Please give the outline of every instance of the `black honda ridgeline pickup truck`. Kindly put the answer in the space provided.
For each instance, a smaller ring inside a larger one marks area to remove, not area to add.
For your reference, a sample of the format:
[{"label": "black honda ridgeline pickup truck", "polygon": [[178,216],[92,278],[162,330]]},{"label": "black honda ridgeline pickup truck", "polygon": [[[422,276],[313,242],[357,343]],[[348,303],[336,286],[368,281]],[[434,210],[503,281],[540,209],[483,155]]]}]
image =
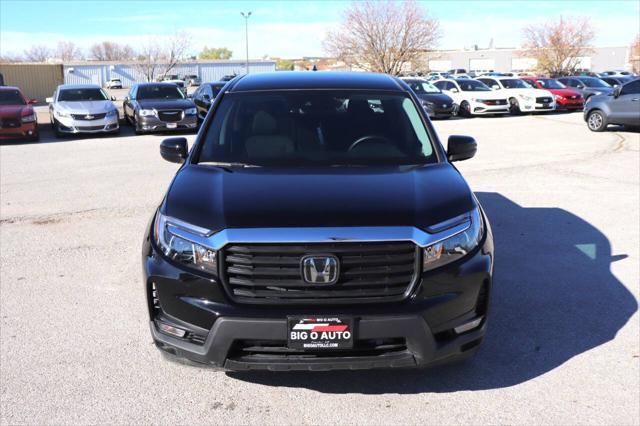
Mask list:
[{"label": "black honda ridgeline pickup truck", "polygon": [[214,101],[190,152],[185,138],[175,137],[162,141],[159,151],[164,159],[181,164],[163,200],[149,224],[143,246],[142,261],[152,336],[158,348],[171,358],[181,358],[230,370],[319,370],[427,366],[466,358],[476,352],[484,336],[492,281],[493,249],[491,229],[480,204],[452,162],[470,158],[476,153],[476,142],[467,136],[451,136],[445,151],[417,97],[402,80],[386,75],[366,73],[280,72],[238,76],[228,83]]}]

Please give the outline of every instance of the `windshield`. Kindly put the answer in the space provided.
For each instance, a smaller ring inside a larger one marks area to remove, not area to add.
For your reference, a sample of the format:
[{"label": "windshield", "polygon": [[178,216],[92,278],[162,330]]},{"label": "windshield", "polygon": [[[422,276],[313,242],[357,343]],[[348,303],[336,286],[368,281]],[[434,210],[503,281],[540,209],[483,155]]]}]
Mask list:
[{"label": "windshield", "polygon": [[26,103],[20,92],[17,90],[0,90],[0,105],[26,105]]},{"label": "windshield", "polygon": [[519,79],[503,79],[501,80],[500,80],[502,84],[505,89],[526,89],[530,87],[523,81]]},{"label": "windshield", "polygon": [[102,89],[96,88],[82,88],[80,89],[67,89],[61,90],[58,96],[58,101],[74,102],[87,101],[104,101],[109,99]]},{"label": "windshield", "polygon": [[562,83],[554,79],[538,79],[537,81],[540,85],[541,86],[546,89],[562,89],[567,87]]},{"label": "windshield", "polygon": [[462,91],[491,91],[491,89],[483,83],[479,81],[475,80],[467,79],[456,80]]},{"label": "windshield", "polygon": [[425,81],[417,80],[407,80],[406,82],[416,94],[435,93],[439,93],[442,91],[436,87],[432,84]]},{"label": "windshield", "polygon": [[184,95],[177,85],[174,84],[168,85],[150,85],[140,86],[137,92],[136,99],[140,100],[153,99],[184,99]]},{"label": "windshield", "polygon": [[596,88],[611,87],[611,86],[602,80],[598,78],[592,77],[581,77],[580,79],[587,87]]},{"label": "windshield", "polygon": [[402,93],[331,90],[311,90],[307,91],[285,91],[233,93],[225,95],[214,116],[213,122],[204,136],[197,163],[219,162],[250,165],[300,167],[317,165],[326,166],[423,164],[437,160],[432,143],[420,115],[411,98]]}]

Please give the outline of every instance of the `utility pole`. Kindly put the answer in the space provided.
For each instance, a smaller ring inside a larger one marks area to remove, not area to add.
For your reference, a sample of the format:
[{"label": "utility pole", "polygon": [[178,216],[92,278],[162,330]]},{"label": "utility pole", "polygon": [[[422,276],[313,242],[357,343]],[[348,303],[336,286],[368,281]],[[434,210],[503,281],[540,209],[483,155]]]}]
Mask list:
[{"label": "utility pole", "polygon": [[242,17],[245,19],[245,27],[246,47],[246,72],[248,75],[249,71],[249,61],[248,40],[248,20],[252,13],[250,10],[249,12],[245,13],[246,12],[241,12]]}]

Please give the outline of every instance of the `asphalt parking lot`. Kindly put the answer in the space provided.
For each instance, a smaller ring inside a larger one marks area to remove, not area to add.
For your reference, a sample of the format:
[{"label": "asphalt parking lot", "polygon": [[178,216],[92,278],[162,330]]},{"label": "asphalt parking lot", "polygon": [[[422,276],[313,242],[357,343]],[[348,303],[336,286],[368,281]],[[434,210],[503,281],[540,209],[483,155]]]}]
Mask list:
[{"label": "asphalt parking lot", "polygon": [[116,423],[351,424],[505,424],[640,424],[639,264],[640,218],[640,134],[616,129],[602,133],[589,132],[580,113],[528,116],[439,121],[434,123],[443,141],[452,133],[475,136],[480,147],[476,158],[458,165],[486,209],[493,226],[496,249],[495,279],[487,338],[477,356],[465,363],[427,371],[379,371],[275,374],[271,373],[224,373],[167,362],[152,344],[141,280],[140,249],[143,231],[178,166],[161,160],[158,146],[164,135],[135,136],[126,126],[119,137],[91,137],[55,139],[46,125],[38,144],[11,143],[0,146],[0,423],[5,424]]}]

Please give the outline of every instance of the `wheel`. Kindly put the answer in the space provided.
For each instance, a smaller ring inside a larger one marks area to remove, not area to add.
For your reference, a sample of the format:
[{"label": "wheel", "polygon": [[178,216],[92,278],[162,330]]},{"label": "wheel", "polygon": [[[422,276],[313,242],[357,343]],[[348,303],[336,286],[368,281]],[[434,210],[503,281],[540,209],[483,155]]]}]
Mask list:
[{"label": "wheel", "polygon": [[601,132],[605,130],[607,126],[606,119],[602,111],[598,110],[594,110],[589,113],[587,117],[587,122],[588,128],[592,131],[597,132]]},{"label": "wheel", "polygon": [[460,104],[459,115],[466,118],[471,117],[471,108],[469,103],[465,101],[464,101]]},{"label": "wheel", "polygon": [[521,114],[521,109],[520,109],[518,101],[514,98],[510,98],[509,101],[509,109],[511,114]]}]

